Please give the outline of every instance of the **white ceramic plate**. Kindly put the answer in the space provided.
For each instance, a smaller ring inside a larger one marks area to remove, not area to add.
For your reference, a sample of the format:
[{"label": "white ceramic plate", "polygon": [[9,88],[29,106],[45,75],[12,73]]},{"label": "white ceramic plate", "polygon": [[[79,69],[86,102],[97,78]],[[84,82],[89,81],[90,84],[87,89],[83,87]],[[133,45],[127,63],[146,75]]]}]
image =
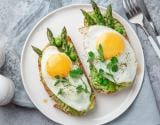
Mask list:
[{"label": "white ceramic plate", "polygon": [[69,116],[60,111],[53,107],[54,102],[50,99],[48,95],[44,89],[42,84],[40,80],[37,61],[38,57],[32,50],[31,45],[33,45],[42,49],[47,43],[46,30],[48,26],[53,32],[55,36],[61,33],[62,26],[66,26],[67,30],[73,41],[79,53],[82,60],[85,60],[83,54],[83,44],[82,37],[78,30],[79,28],[83,26],[83,16],[81,13],[80,9],[91,10],[91,5],[72,5],[65,7],[61,8],[54,11],[45,17],[41,20],[39,22],[33,29],[29,35],[24,46],[22,54],[21,63],[21,73],[24,86],[27,93],[34,104],[43,114],[55,122],[67,125],[93,125],[107,123],[121,115],[125,111],[126,111],[128,107],[132,104],[139,92],[142,84],[144,72],[144,58],[142,48],[139,40],[136,34],[130,25],[120,16],[114,12],[113,15],[116,18],[125,26],[128,37],[131,44],[136,54],[138,65],[138,69],[136,77],[132,88],[126,90],[112,95],[107,95],[97,94],[96,98],[97,102],[95,109],[87,114],[87,116],[83,117],[77,117]]}]

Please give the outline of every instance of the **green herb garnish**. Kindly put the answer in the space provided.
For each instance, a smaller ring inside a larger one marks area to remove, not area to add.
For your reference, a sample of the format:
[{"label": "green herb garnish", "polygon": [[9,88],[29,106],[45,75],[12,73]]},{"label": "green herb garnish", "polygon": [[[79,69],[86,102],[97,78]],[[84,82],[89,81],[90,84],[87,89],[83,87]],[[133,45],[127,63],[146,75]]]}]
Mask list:
[{"label": "green herb garnish", "polygon": [[117,72],[118,70],[118,66],[117,65],[113,65],[112,68],[112,72]]},{"label": "green herb garnish", "polygon": [[94,61],[95,57],[94,53],[91,51],[89,52],[88,53],[88,62],[90,62]]},{"label": "green herb garnish", "polygon": [[83,70],[82,69],[78,67],[77,69],[74,69],[70,71],[70,75],[72,78],[76,78],[80,77],[83,73]]},{"label": "green herb garnish", "polygon": [[77,93],[81,93],[84,89],[82,85],[79,85],[76,87]]},{"label": "green herb garnish", "polygon": [[112,63],[114,64],[118,63],[118,61],[117,57],[112,57],[111,60]]},{"label": "green herb garnish", "polygon": [[64,92],[62,88],[60,88],[58,92],[59,95],[63,95],[64,93]]},{"label": "green herb garnish", "polygon": [[85,87],[85,89],[82,85],[78,85],[76,88],[78,94],[82,93],[83,92],[87,93],[88,92],[87,87],[84,83]]},{"label": "green herb garnish", "polygon": [[68,82],[69,81],[65,78],[59,77],[61,76],[56,76],[55,79],[56,77],[56,81],[54,85],[55,86],[56,86],[60,83]]},{"label": "green herb garnish", "polygon": [[112,57],[110,62],[107,64],[107,68],[111,71],[113,72],[117,72],[118,70],[118,64],[117,66],[118,61],[117,57]]}]

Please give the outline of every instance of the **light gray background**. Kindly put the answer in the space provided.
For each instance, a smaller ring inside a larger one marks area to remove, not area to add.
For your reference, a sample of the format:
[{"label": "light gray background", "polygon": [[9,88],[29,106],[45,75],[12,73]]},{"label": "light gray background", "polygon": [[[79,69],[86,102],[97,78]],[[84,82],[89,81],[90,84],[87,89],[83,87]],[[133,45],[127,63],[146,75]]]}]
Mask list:
[{"label": "light gray background", "polygon": [[[49,12],[59,7],[73,3],[88,3],[87,0],[30,0],[0,0],[0,46],[5,43],[6,51],[6,56],[7,58],[6,63],[2,69],[0,69],[0,72],[6,76],[10,77],[14,81],[16,85],[16,94],[14,98],[13,103],[23,104],[27,106],[32,106],[32,105],[23,90],[23,86],[21,86],[21,80],[19,72],[19,64],[21,49],[28,34],[31,29],[39,19],[45,15]],[[146,64],[144,82],[141,90],[136,100],[126,112],[118,118],[108,124],[111,125],[156,125],[160,124],[160,118],[151,86],[150,82],[153,84],[159,83],[160,79],[159,80],[160,72],[160,65],[159,61],[156,56],[145,35],[139,27],[137,31],[138,32],[144,51]],[[48,119],[35,109],[22,108],[13,104],[8,105],[0,108],[0,125],[57,125]],[[160,0],[145,0],[148,9],[156,25],[158,30],[160,31]],[[95,0],[100,5],[105,6],[112,2],[114,10],[124,16],[122,8],[122,4],[121,0]],[[148,74],[150,76],[150,80],[149,80]]]}]

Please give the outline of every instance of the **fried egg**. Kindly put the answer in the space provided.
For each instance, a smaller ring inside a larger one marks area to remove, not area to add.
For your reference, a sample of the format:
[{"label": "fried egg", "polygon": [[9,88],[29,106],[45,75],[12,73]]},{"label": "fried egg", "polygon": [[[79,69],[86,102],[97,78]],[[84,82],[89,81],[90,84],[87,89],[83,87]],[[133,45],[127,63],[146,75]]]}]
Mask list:
[{"label": "fried egg", "polygon": [[[47,85],[50,90],[60,99],[66,104],[79,111],[81,111],[86,110],[89,106],[91,102],[90,101],[91,89],[88,83],[87,79],[84,74],[79,79],[73,78],[69,76],[69,72],[73,69],[77,68],[77,65],[74,64],[66,54],[61,52],[54,46],[48,46],[43,52],[41,59],[41,72],[43,79]],[[66,84],[61,84],[55,85],[56,81],[56,76],[64,77],[68,79],[68,80],[71,85],[67,87]],[[84,86],[84,84],[85,84],[89,92],[87,93],[83,92],[79,94],[76,89],[77,86],[80,85]],[[65,93],[64,95],[60,94],[58,94],[61,88]]]},{"label": "fried egg", "polygon": [[[105,60],[106,61],[102,62],[99,60],[95,60],[93,63],[95,66],[97,70],[102,69],[106,72],[112,74],[113,76],[112,78],[110,75],[106,75],[106,79],[107,78],[111,81],[117,84],[134,82],[133,81],[135,77],[137,68],[137,64],[134,51],[126,38],[114,30],[105,26],[101,26],[95,25],[96,26],[91,26],[85,29],[84,41],[84,45],[86,53],[90,52],[91,50],[95,55],[97,58],[98,54],[98,46],[101,45],[103,50],[103,55]],[[118,61],[118,70],[117,72],[113,72],[111,71],[107,68],[107,64],[110,62],[112,57],[117,57]]]}]

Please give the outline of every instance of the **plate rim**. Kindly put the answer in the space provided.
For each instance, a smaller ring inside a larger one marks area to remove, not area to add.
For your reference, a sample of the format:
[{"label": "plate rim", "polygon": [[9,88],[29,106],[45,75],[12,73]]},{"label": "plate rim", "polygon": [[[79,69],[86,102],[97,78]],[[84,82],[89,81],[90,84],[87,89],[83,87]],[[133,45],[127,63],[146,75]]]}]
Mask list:
[{"label": "plate rim", "polygon": [[[53,14],[64,9],[75,7],[77,7],[81,6],[88,7],[92,5],[90,4],[73,4],[69,5],[63,6],[59,8],[52,11],[45,16],[43,17],[37,22],[29,33],[27,37],[23,46],[21,54],[20,67],[22,82],[25,90],[30,99],[35,106],[37,110],[38,110],[45,116],[51,120],[57,123],[62,124],[63,124],[62,122],[55,120],[51,119],[53,118],[51,117],[47,114],[42,111],[32,97],[29,93],[29,91],[26,84],[25,83],[23,72],[23,63],[25,51],[25,49],[27,45],[29,39],[32,34],[39,24],[41,23],[47,18]],[[120,116],[125,112],[128,110],[128,109],[133,103],[139,94],[139,93],[141,90],[143,84],[144,76],[145,66],[144,59],[144,55],[141,43],[139,38],[137,34],[129,22],[123,17],[113,10],[113,15],[114,15],[119,18],[121,18],[122,21],[126,23],[130,30],[135,33],[137,41],[137,43],[141,48],[141,53],[143,58],[141,59],[142,63],[142,76],[139,81],[140,81],[141,85],[138,87],[134,97],[133,96],[130,100],[129,98],[128,104],[124,107],[126,108],[121,108],[121,109],[117,114],[112,116],[113,117],[108,120],[101,120],[100,124],[103,124],[108,123],[112,121]],[[98,6],[102,9],[106,9],[106,7],[100,6]]]}]

